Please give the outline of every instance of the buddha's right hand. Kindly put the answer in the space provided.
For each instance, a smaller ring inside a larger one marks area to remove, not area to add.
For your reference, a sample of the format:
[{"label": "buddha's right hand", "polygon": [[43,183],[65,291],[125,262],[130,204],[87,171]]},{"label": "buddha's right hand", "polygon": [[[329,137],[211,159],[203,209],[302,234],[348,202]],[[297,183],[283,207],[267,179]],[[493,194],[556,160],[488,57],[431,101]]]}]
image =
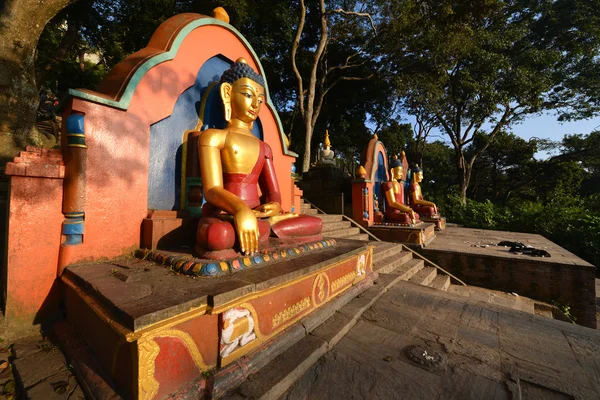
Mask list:
[{"label": "buddha's right hand", "polygon": [[247,207],[237,212],[234,216],[234,223],[242,253],[249,255],[258,251],[259,233],[257,221],[256,217],[251,209]]}]

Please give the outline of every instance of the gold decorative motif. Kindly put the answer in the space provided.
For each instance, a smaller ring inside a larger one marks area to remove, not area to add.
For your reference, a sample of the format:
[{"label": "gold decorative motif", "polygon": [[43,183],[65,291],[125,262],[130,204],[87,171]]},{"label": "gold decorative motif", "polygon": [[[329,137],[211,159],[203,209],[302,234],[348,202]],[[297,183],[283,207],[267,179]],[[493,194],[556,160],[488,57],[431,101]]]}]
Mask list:
[{"label": "gold decorative motif", "polygon": [[194,340],[188,333],[175,329],[164,328],[150,333],[142,337],[138,341],[139,365],[139,398],[147,400],[152,399],[158,391],[160,384],[154,377],[155,369],[155,362],[156,358],[160,352],[160,347],[153,339],[161,337],[168,338],[178,338],[183,342],[200,373],[209,369],[204,360]]},{"label": "gold decorative motif", "polygon": [[324,278],[321,276],[323,275],[319,275],[317,279],[317,285],[319,289],[318,296],[320,302],[322,302],[323,301],[325,296],[324,285]]},{"label": "gold decorative motif", "polygon": [[296,303],[284,310],[278,313],[273,317],[272,324],[273,328],[277,327],[283,323],[291,319],[295,316],[299,314],[303,311],[311,307],[311,302],[310,297],[306,297],[306,298]]},{"label": "gold decorative motif", "polygon": [[313,302],[317,307],[323,303],[327,300],[328,294],[330,292],[329,285],[329,277],[324,273],[319,273],[315,278],[313,283],[312,298]]},{"label": "gold decorative motif", "polygon": [[159,382],[154,378],[155,370],[155,360],[160,351],[160,348],[154,340],[149,339],[147,340],[140,340],[138,343],[140,357],[139,362],[139,398],[143,400],[150,400],[158,393],[159,387]]},{"label": "gold decorative motif", "polygon": [[348,283],[353,281],[357,275],[356,271],[353,271],[333,281],[331,286],[332,292],[336,292],[337,291],[341,288],[347,285]]}]

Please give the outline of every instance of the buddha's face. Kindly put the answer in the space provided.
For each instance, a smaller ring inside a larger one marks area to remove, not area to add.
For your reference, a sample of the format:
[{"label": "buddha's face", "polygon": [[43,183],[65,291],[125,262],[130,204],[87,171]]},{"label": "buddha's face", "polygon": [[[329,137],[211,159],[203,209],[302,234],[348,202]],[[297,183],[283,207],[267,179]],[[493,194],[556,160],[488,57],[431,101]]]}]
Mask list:
[{"label": "buddha's face", "polygon": [[404,176],[403,169],[403,167],[401,166],[396,166],[398,167],[393,167],[391,170],[392,179],[397,180],[402,180]]},{"label": "buddha's face", "polygon": [[423,173],[424,172],[421,171],[413,173],[414,181],[414,182],[419,183],[423,180]]},{"label": "buddha's face", "polygon": [[265,97],[265,90],[261,85],[249,78],[240,78],[232,84],[226,83],[222,83],[222,95],[225,102],[229,102],[231,109],[231,118],[240,120],[246,123],[251,123],[255,121],[259,114],[260,108],[264,101]]}]

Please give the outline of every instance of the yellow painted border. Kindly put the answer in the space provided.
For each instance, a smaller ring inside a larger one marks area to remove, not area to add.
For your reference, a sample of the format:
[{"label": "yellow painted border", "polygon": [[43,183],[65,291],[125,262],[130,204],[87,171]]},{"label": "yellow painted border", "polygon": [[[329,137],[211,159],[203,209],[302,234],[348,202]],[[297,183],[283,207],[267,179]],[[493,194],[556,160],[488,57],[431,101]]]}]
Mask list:
[{"label": "yellow painted border", "polygon": [[[231,308],[271,293],[295,284],[300,281],[309,278],[311,278],[320,273],[329,271],[329,270],[349,261],[349,259],[345,259],[337,262],[324,269],[320,269],[293,279],[281,285],[262,290],[263,291],[253,292],[233,300],[217,307],[208,310],[207,313],[212,314],[219,314]],[[366,252],[372,251],[373,246],[369,246]],[[352,258],[364,253],[362,252],[352,255]]]}]

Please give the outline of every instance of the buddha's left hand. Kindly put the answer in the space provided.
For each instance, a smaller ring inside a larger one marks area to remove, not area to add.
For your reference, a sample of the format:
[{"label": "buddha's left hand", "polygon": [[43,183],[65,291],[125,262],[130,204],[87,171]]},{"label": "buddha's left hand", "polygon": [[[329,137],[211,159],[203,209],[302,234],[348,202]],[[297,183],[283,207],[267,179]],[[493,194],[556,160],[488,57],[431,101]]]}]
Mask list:
[{"label": "buddha's left hand", "polygon": [[270,202],[272,203],[267,203],[259,206],[253,209],[254,213],[257,218],[268,218],[280,214],[281,208],[279,204],[275,202]]}]

